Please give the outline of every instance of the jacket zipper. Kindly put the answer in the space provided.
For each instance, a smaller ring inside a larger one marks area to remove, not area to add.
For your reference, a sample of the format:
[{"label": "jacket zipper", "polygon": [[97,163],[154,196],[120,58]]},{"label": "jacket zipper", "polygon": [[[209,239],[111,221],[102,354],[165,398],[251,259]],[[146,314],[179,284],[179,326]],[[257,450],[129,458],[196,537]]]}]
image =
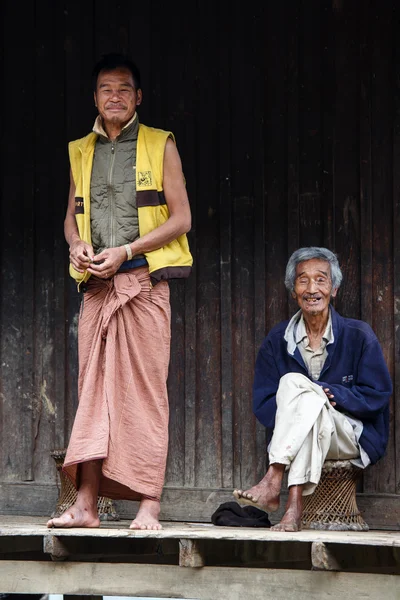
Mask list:
[{"label": "jacket zipper", "polygon": [[114,199],[112,183],[114,163],[115,161],[116,148],[117,142],[112,140],[111,145],[111,157],[109,170],[108,177],[109,199],[109,215],[110,239],[110,243],[109,247],[115,247],[115,238],[114,225],[115,221],[114,216]]}]

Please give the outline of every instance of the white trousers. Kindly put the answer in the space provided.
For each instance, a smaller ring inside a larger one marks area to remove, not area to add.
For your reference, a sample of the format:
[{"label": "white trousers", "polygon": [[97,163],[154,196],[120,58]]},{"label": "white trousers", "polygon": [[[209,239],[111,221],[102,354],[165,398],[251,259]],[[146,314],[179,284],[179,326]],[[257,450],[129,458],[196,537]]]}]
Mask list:
[{"label": "white trousers", "polygon": [[343,414],[333,408],[321,386],[311,381],[302,374],[294,373],[288,373],[281,378],[276,398],[277,406],[275,426],[269,449],[269,464],[278,463],[288,465],[288,486],[297,485],[303,485],[303,495],[311,494],[314,490],[319,481],[323,464],[325,459],[336,460],[354,459],[360,456],[360,452],[352,426]]}]

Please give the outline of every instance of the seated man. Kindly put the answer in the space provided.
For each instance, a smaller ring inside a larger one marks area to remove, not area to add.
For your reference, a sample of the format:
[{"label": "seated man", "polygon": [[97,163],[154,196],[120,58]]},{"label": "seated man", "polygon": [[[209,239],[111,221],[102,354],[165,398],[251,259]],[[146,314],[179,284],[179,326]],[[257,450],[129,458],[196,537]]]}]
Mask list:
[{"label": "seated man", "polygon": [[377,462],[384,454],[388,440],[389,406],[392,384],[379,342],[368,324],[359,320],[344,318],[338,314],[330,304],[330,299],[335,297],[342,279],[342,274],[336,256],[327,248],[307,247],[297,250],[290,258],[286,267],[285,285],[301,309],[290,319],[275,326],[264,340],[257,356],[253,389],[253,410],[259,421],[273,432],[269,448],[269,467],[263,479],[248,491],[235,490],[234,495],[240,503],[253,505],[270,512],[277,511],[284,472],[288,470],[289,493],[285,513],[280,523],[272,528],[281,531],[296,531],[301,528],[302,496],[312,493],[318,483],[324,460],[349,460],[361,468]]}]

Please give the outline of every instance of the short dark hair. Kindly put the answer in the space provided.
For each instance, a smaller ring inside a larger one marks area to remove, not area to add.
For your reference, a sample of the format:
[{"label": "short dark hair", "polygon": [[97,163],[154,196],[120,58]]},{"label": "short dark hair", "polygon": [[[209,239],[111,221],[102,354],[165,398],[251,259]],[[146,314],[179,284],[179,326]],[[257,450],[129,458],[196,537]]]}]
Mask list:
[{"label": "short dark hair", "polygon": [[118,53],[109,53],[104,55],[103,55],[94,67],[92,73],[93,89],[96,91],[98,75],[99,75],[101,71],[111,71],[122,68],[129,70],[132,75],[136,91],[141,87],[141,80],[139,68],[137,66],[128,56]]}]

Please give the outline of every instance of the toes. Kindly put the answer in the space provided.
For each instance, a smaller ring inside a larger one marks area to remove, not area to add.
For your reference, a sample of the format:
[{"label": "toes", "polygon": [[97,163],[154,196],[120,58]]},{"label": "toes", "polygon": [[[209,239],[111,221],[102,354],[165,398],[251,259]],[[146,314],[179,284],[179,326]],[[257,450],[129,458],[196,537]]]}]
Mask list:
[{"label": "toes", "polygon": [[242,496],[251,501],[256,502],[258,498],[257,498],[250,493],[248,492],[244,492]]},{"label": "toes", "polygon": [[140,523],[136,522],[132,522],[130,526],[130,529],[135,530],[160,530],[162,529],[162,525],[158,523],[150,524]]},{"label": "toes", "polygon": [[278,524],[274,526],[269,529],[273,531],[286,532],[295,532],[300,531],[300,527],[299,527],[295,524]]}]

